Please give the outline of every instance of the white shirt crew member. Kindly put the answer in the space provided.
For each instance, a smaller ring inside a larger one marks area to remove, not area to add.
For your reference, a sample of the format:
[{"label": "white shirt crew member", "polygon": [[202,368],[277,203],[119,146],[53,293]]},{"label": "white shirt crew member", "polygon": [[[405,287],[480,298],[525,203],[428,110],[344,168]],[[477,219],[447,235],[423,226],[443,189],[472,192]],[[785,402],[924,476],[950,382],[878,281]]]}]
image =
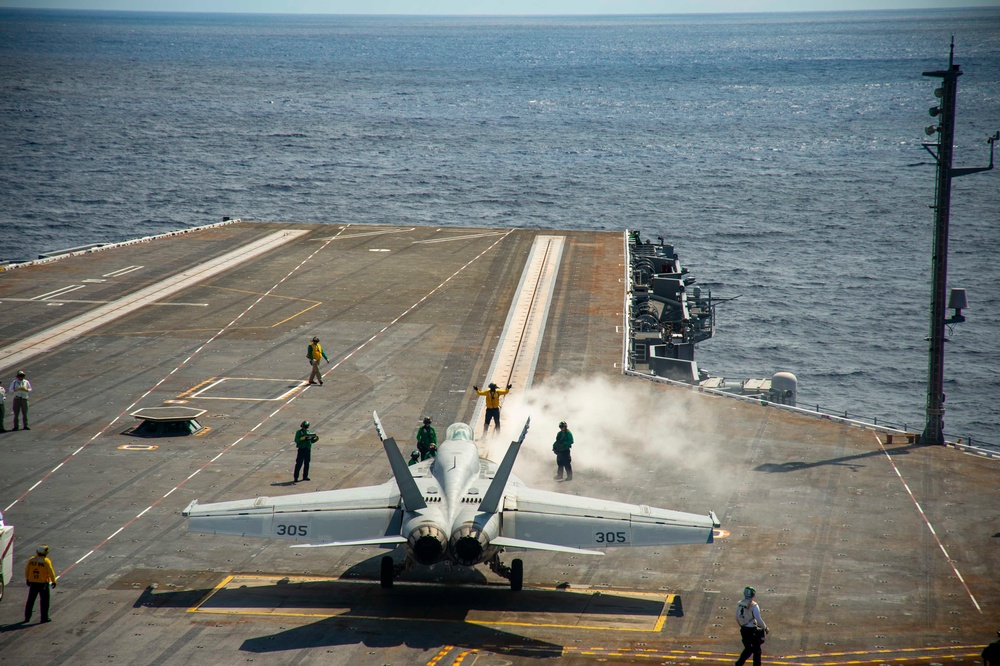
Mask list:
[{"label": "white shirt crew member", "polygon": [[744,598],[738,603],[736,611],[736,619],[742,626],[750,628],[756,628],[766,630],[767,628],[761,616],[759,604],[751,598]]},{"label": "white shirt crew member", "polygon": [[12,393],[13,397],[27,399],[32,390],[30,382],[25,378],[19,378],[12,381],[10,388],[10,393]]}]

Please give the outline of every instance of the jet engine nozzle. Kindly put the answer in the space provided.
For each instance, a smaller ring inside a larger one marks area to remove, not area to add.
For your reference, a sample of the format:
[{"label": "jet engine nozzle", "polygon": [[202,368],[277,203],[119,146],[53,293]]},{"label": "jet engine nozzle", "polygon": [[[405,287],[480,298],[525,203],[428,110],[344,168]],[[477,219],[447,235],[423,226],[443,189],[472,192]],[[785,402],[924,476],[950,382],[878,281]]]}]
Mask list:
[{"label": "jet engine nozzle", "polygon": [[489,546],[489,537],[479,528],[471,524],[466,524],[453,532],[450,542],[450,548],[452,556],[456,563],[465,566],[472,566],[482,561],[484,554]]},{"label": "jet engine nozzle", "polygon": [[415,560],[422,565],[431,565],[437,563],[442,557],[448,545],[447,539],[441,530],[433,525],[424,524],[418,527],[409,534],[408,539]]}]

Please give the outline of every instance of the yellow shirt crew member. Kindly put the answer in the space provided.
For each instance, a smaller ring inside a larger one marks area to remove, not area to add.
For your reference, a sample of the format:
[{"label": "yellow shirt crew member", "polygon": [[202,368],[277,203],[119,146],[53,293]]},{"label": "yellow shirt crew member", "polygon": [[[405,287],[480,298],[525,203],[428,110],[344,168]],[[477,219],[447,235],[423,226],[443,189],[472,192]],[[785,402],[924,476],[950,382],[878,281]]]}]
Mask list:
[{"label": "yellow shirt crew member", "polygon": [[46,556],[39,554],[28,559],[25,569],[26,583],[56,583],[56,574],[51,560]]},{"label": "yellow shirt crew member", "polygon": [[473,387],[478,396],[485,396],[485,421],[483,435],[488,434],[490,423],[493,420],[495,432],[500,430],[500,397],[507,394],[512,385],[508,384],[506,389],[499,389],[495,383],[490,383],[487,390],[479,390],[478,386]]},{"label": "yellow shirt crew member", "polygon": [[33,612],[36,599],[41,598],[41,622],[46,623],[52,621],[49,614],[50,598],[50,586],[55,589],[57,577],[52,563],[48,556],[50,548],[46,545],[42,545],[36,551],[36,555],[28,559],[25,569],[25,577],[29,589],[29,593],[24,610],[24,622],[28,623]]},{"label": "yellow shirt crew member", "polygon": [[499,409],[500,405],[500,396],[508,394],[510,390],[500,389],[497,388],[496,384],[490,384],[489,390],[478,390],[478,387],[474,387],[477,394],[486,398],[485,403],[487,409]]},{"label": "yellow shirt crew member", "polygon": [[311,366],[311,372],[309,380],[309,384],[323,384],[322,375],[319,370],[321,361],[325,360],[329,362],[318,337],[313,337],[311,343],[307,348],[307,357]]}]

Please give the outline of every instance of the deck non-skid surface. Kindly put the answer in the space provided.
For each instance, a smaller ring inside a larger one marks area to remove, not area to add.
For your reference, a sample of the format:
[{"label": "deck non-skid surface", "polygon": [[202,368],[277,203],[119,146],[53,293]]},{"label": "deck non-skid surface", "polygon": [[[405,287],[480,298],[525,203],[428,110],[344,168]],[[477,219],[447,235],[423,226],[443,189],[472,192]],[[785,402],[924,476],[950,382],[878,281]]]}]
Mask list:
[{"label": "deck non-skid surface", "polygon": [[[743,585],[754,585],[772,632],[763,652],[768,664],[971,664],[1000,626],[1000,509],[996,462],[947,449],[881,443],[875,432],[620,376],[624,259],[621,233],[240,223],[0,273],[0,377],[6,385],[21,367],[32,381],[31,430],[0,434],[0,508],[17,531],[15,577],[0,605],[0,654],[5,664],[153,663],[500,664],[558,657],[569,663],[733,663],[741,645],[733,616]],[[407,572],[390,591],[379,588],[377,548],[288,549],[288,543],[188,534],[180,510],[194,499],[204,502],[381,483],[391,476],[370,416],[373,409],[407,451],[422,416],[431,415],[440,429],[478,413],[473,386],[503,379],[490,376],[537,236],[558,237],[562,251],[535,351],[530,391],[517,380],[503,407],[505,433],[489,447],[495,457],[530,415],[533,423],[514,474],[540,488],[702,513],[715,509],[725,530],[714,545],[611,550],[603,557],[525,553],[525,590],[514,594],[490,571],[436,568]],[[204,265],[277,234],[285,240],[253,258],[202,277],[30,357],[14,356],[22,343]],[[53,596],[53,623],[22,625],[24,558],[45,541],[62,578]],[[141,438],[129,435],[138,409],[168,406],[204,409],[202,433],[185,437]],[[292,434],[303,419],[319,434],[308,483],[291,484]],[[551,442],[561,419],[569,421],[576,437],[573,483],[554,482]],[[317,334],[328,355],[323,386],[309,386],[305,347]]]}]

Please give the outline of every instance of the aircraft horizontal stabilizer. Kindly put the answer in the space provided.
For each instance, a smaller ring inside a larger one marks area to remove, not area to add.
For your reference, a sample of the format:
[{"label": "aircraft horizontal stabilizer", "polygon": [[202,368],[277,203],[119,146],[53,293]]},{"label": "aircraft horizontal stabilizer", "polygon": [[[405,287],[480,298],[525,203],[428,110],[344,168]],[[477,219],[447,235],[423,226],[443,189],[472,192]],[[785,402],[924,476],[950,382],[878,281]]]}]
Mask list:
[{"label": "aircraft horizontal stabilizer", "polygon": [[367,539],[352,541],[334,542],[318,544],[298,544],[290,546],[292,548],[311,548],[334,547],[367,546],[387,546],[406,543],[407,539],[400,535],[387,535],[387,536],[371,539]]},{"label": "aircraft horizontal stabilizer", "polygon": [[497,537],[491,540],[491,545],[513,548],[519,548],[529,550],[539,550],[577,554],[603,556],[604,552],[570,547],[531,541],[506,537]]}]

